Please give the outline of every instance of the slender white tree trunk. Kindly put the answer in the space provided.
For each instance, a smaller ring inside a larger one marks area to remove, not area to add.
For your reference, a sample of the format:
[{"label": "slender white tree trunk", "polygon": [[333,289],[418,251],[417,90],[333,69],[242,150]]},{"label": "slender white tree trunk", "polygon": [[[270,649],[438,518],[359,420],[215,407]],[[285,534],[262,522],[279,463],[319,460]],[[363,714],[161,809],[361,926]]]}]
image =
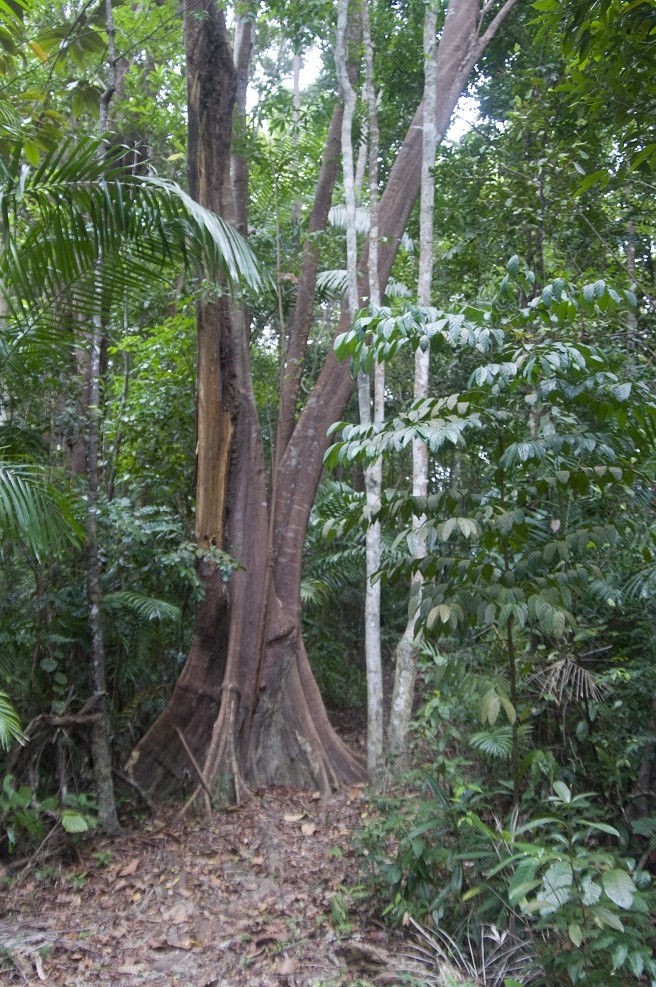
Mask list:
[{"label": "slender white tree trunk", "polygon": [[[93,313],[89,375],[90,381],[87,432],[87,506],[86,533],[87,589],[91,635],[91,674],[99,718],[91,728],[91,749],[100,825],[105,831],[116,832],[119,828],[113,789],[107,693],[106,663],[101,610],[101,567],[98,527],[100,415],[101,391],[101,352],[104,330],[102,314],[98,309]],[[116,88],[116,66],[115,33],[111,0],[105,0],[108,46],[108,82],[100,100],[99,128],[102,137],[108,127],[108,109]],[[98,261],[99,269],[103,263],[102,256]]]},{"label": "slender white tree trunk", "polygon": [[[435,115],[436,95],[436,11],[431,3],[426,9],[424,25],[424,59],[425,71],[420,212],[420,251],[418,289],[418,302],[420,306],[430,306],[433,269],[434,164],[437,145],[437,135]],[[412,715],[417,661],[417,641],[415,633],[415,614],[421,600],[423,577],[418,573],[413,576],[410,592],[410,614],[395,655],[395,676],[389,727],[389,751],[397,768],[403,769],[407,758],[408,730]],[[413,445],[413,496],[426,497],[428,489],[428,449],[422,441],[414,440]],[[418,350],[415,355],[414,399],[419,400],[428,397],[429,351]],[[412,518],[415,540],[414,556],[417,560],[425,557],[424,516]]]},{"label": "slender white tree trunk", "polygon": [[[365,637],[368,708],[368,766],[370,781],[375,784],[380,781],[384,768],[384,731],[381,638],[381,583],[372,579],[381,564],[381,533],[379,523],[367,528],[366,539]],[[370,28],[369,3],[365,0],[362,7],[365,68],[365,97],[367,108],[369,139],[369,205],[370,219],[369,242],[369,299],[371,306],[378,307],[381,303],[378,270],[378,169],[379,135],[373,65],[373,47]],[[365,468],[365,486],[368,509],[373,510],[379,504],[382,484],[382,458]],[[384,416],[384,365],[375,363],[374,374],[373,422],[383,421]],[[368,375],[363,375],[360,384],[360,420],[364,425],[372,421],[370,381]]]},{"label": "slender white tree trunk", "polygon": [[[365,647],[368,701],[367,756],[369,778],[374,784],[378,781],[384,764],[383,749],[384,742],[382,688],[382,670],[380,648],[380,585],[372,583],[370,576],[379,566],[380,554],[380,535],[371,530],[367,533],[366,548],[367,577],[365,599]],[[356,103],[356,95],[348,74],[348,0],[340,0],[338,8],[337,35],[335,59],[344,109],[342,128],[342,156],[346,217],[348,304],[352,322],[359,308],[359,293],[357,277],[356,196],[356,174],[353,155],[352,126]],[[372,421],[370,380],[367,374],[360,373],[358,377],[358,391],[360,422],[369,425]],[[368,502],[374,501],[381,485],[376,473],[366,470],[365,481]],[[378,297],[377,264],[370,261],[369,269],[374,271],[373,284],[375,293]],[[369,243],[374,242],[375,260],[377,248],[377,220],[372,216],[373,236]],[[377,156],[370,147],[369,160],[375,163]],[[371,67],[370,37],[368,66]],[[375,134],[370,134],[372,145],[375,138]],[[368,126],[371,132],[371,113]]]}]

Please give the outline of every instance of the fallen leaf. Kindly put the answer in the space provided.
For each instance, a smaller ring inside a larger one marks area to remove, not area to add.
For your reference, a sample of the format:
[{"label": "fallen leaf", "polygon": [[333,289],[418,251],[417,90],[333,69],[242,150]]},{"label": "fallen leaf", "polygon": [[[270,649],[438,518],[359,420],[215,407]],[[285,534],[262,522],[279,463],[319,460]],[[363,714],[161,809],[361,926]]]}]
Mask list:
[{"label": "fallen leaf", "polygon": [[146,967],[144,963],[134,964],[128,964],[118,967],[117,972],[130,975],[137,975],[145,971]]},{"label": "fallen leaf", "polygon": [[313,823],[304,823],[301,827],[302,834],[306,836],[311,836],[317,831],[317,826]]},{"label": "fallen leaf", "polygon": [[192,902],[181,901],[174,905],[169,909],[163,911],[162,916],[163,921],[176,925],[181,924],[189,920],[190,916],[195,912],[195,907]]},{"label": "fallen leaf", "polygon": [[118,877],[124,877],[131,876],[135,874],[139,866],[140,862],[140,858],[135,858],[119,871]]},{"label": "fallen leaf", "polygon": [[300,813],[289,813],[284,815],[284,820],[291,823],[300,821],[306,815],[305,811]]},{"label": "fallen leaf", "polygon": [[280,966],[278,971],[280,975],[290,975],[296,973],[300,967],[299,961],[293,957],[289,957],[284,959]]},{"label": "fallen leaf", "polygon": [[253,937],[256,945],[260,946],[268,942],[283,942],[289,939],[289,931],[287,927],[284,923],[273,923],[265,928],[259,933]]}]

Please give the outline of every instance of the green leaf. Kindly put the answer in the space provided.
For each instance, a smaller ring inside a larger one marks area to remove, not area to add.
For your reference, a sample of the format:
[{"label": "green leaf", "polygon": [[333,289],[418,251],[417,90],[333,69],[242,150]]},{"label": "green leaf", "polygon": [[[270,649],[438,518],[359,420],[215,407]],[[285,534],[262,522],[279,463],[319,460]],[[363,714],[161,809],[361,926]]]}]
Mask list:
[{"label": "green leaf", "polygon": [[571,898],[570,889],[573,883],[573,873],[571,865],[568,861],[557,861],[548,868],[544,875],[541,889],[538,896],[540,914],[544,916],[554,913]]},{"label": "green leaf", "polygon": [[69,809],[63,809],[61,816],[61,820],[64,830],[69,833],[80,833],[89,831],[89,826],[85,817],[79,813]]},{"label": "green leaf", "polygon": [[589,875],[582,880],[582,903],[586,906],[596,905],[599,901],[601,897],[601,888]]},{"label": "green leaf", "polygon": [[631,908],[636,889],[632,878],[629,873],[618,868],[602,873],[602,883],[603,889],[607,896],[619,907],[626,910]]},{"label": "green leaf", "polygon": [[620,838],[620,834],[618,830],[608,824],[584,819],[580,819],[580,826],[587,826],[592,830],[596,830],[615,837],[619,839]]},{"label": "green leaf", "polygon": [[613,950],[612,957],[613,970],[617,970],[623,966],[628,956],[628,948],[625,943],[621,943]]},{"label": "green leaf", "polygon": [[580,925],[577,923],[570,923],[568,927],[568,932],[570,940],[576,948],[580,947],[583,940],[583,934]]},{"label": "green leaf", "polygon": [[501,707],[501,702],[500,698],[494,689],[490,689],[483,697],[481,704],[480,718],[482,723],[489,723],[490,726],[494,726],[498,718]]},{"label": "green leaf", "polygon": [[642,976],[644,969],[644,959],[641,953],[636,950],[629,955],[629,965],[632,972],[636,978],[640,978]]},{"label": "green leaf", "polygon": [[609,927],[621,932],[625,930],[622,922],[618,915],[607,908],[600,906],[594,906],[591,910],[592,918],[599,927]]},{"label": "green leaf", "polygon": [[571,791],[565,783],[561,781],[555,781],[553,784],[553,789],[556,793],[559,799],[566,804],[570,804],[572,801],[572,795]]}]

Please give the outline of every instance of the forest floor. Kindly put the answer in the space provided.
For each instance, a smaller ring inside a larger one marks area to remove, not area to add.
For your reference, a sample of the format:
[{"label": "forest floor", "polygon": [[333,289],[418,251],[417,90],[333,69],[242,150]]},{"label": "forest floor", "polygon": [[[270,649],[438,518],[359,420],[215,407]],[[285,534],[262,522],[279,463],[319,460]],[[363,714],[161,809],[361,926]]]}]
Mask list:
[{"label": "forest floor", "polygon": [[316,795],[281,789],[255,791],[243,806],[178,825],[173,809],[139,821],[130,820],[117,838],[93,834],[78,843],[73,861],[37,861],[2,889],[0,920],[0,984],[46,985],[66,987],[91,984],[118,987],[273,987],[381,987],[418,982],[404,937],[381,924],[374,902],[351,892],[359,873],[361,861],[353,847],[352,835],[374,812],[362,787],[343,789],[327,802]]}]

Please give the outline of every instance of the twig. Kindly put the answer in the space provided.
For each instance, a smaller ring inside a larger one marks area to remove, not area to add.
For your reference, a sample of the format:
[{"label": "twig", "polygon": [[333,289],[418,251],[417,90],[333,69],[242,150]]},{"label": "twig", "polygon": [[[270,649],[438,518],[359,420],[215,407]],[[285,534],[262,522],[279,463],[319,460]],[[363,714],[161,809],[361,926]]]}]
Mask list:
[{"label": "twig", "polygon": [[140,785],[135,780],[118,768],[113,768],[112,771],[116,778],[135,791],[143,801],[152,816],[156,815],[156,808],[154,803]]},{"label": "twig", "polygon": [[191,764],[206,794],[206,806],[208,814],[211,818],[212,812],[212,798],[209,786],[180,728],[176,726],[176,732],[188,757]]}]

